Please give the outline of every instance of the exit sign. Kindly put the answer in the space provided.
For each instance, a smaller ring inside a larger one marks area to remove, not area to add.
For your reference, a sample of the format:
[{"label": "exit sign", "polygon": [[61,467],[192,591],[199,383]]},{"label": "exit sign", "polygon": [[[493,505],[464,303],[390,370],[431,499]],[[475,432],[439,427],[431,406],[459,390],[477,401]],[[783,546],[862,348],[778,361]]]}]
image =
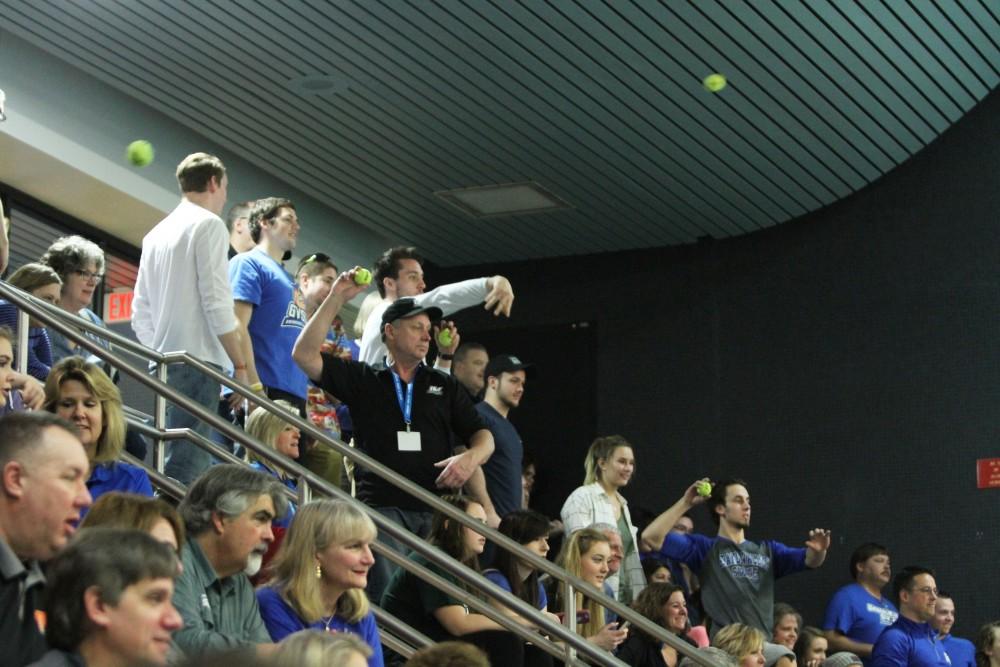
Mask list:
[{"label": "exit sign", "polygon": [[987,459],[977,459],[977,487],[980,489],[993,488],[1000,488],[1000,458],[991,458]]},{"label": "exit sign", "polygon": [[105,294],[104,320],[107,324],[122,322],[126,322],[131,320],[132,310],[133,291],[130,289],[126,291],[117,291]]}]

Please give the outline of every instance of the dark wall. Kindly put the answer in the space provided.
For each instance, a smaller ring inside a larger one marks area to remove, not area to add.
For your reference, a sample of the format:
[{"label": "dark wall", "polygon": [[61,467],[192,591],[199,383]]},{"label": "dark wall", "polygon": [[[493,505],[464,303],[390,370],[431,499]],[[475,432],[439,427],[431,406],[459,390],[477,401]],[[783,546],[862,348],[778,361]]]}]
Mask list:
[{"label": "dark wall", "polygon": [[[429,272],[431,284],[499,272],[511,277],[517,296],[512,320],[496,320],[470,310],[456,318],[470,340],[477,331],[556,327],[587,320],[597,335],[593,351],[570,362],[544,359],[527,338],[518,334],[519,354],[538,362],[544,375],[572,378],[574,365],[594,365],[597,375],[592,387],[597,433],[621,432],[635,444],[639,472],[625,494],[633,505],[659,511],[674,501],[690,481],[701,476],[746,478],[753,498],[754,516],[749,536],[802,544],[810,527],[831,527],[835,542],[823,569],[782,580],[777,596],[802,608],[808,623],[818,624],[830,594],[847,579],[847,561],[854,546],[873,539],[889,546],[895,568],[918,563],[937,568],[939,587],[953,592],[958,610],[956,633],[970,637],[979,623],[997,618],[1000,490],[976,490],[975,459],[1000,455],[1000,223],[1000,140],[1000,94],[996,91],[932,145],[867,189],[805,218],[741,238],[675,248]],[[554,447],[542,471],[568,489],[580,482],[588,437],[577,441],[539,444]],[[568,424],[575,417],[563,409],[548,412],[552,421]],[[706,515],[698,514],[699,530],[712,531]],[[522,435],[532,445],[532,427],[525,423]]]}]

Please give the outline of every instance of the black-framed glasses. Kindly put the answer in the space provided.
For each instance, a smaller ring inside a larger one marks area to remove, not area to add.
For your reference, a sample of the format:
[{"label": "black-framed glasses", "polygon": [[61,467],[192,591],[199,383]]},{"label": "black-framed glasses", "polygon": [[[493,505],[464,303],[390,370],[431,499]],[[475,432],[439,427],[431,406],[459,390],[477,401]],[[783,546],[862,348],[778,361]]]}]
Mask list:
[{"label": "black-framed glasses", "polygon": [[92,272],[84,270],[77,269],[72,272],[83,277],[86,281],[90,281],[99,282],[104,278],[105,273],[100,273]]}]

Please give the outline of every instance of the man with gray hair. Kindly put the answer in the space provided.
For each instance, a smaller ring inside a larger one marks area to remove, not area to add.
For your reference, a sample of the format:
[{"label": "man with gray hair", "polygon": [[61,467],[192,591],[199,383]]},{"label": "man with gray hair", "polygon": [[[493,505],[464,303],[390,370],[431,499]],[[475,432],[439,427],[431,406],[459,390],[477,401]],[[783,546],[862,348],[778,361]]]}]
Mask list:
[{"label": "man with gray hair", "polygon": [[260,615],[253,589],[248,577],[258,571],[268,546],[274,539],[271,524],[275,516],[285,516],[288,506],[283,486],[276,478],[240,465],[229,464],[212,466],[196,480],[178,507],[190,536],[182,550],[183,573],[177,580],[175,604],[185,624],[174,636],[176,644],[188,654],[194,655],[243,647],[256,648],[258,654],[267,654],[274,648]]},{"label": "man with gray hair", "polygon": [[49,563],[46,614],[46,639],[51,649],[36,666],[41,667],[72,667],[80,659],[89,667],[107,667],[113,665],[166,665],[173,632],[181,627],[181,618],[171,602],[175,579],[179,572],[177,557],[170,546],[139,530],[102,527],[83,529],[75,540]]}]

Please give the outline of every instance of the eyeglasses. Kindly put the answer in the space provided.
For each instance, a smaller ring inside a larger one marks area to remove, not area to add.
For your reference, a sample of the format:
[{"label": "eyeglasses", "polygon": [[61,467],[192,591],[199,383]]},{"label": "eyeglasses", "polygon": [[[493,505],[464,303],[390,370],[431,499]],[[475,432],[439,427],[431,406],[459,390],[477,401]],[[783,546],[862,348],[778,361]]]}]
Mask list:
[{"label": "eyeglasses", "polygon": [[84,270],[73,270],[73,274],[74,273],[83,277],[86,281],[91,282],[98,282],[104,278],[104,273],[97,273]]},{"label": "eyeglasses", "polygon": [[939,590],[936,588],[927,586],[923,587],[909,589],[913,592],[917,592],[925,594],[930,594],[935,597],[939,597]]}]

